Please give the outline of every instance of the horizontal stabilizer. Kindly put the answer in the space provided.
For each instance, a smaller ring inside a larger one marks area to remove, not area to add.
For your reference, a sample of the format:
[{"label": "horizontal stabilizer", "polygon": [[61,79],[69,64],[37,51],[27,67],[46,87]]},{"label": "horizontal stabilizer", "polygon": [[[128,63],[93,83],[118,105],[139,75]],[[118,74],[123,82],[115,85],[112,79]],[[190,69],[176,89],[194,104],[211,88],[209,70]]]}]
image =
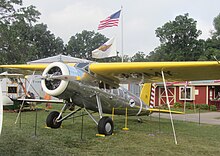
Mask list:
[{"label": "horizontal stabilizer", "polygon": [[62,100],[51,100],[37,99],[16,99],[19,101],[32,102],[46,103],[64,103],[64,101]]},{"label": "horizontal stabilizer", "polygon": [[170,113],[170,112],[174,114],[184,114],[184,112],[176,111],[174,111],[170,110],[172,111],[162,109],[158,109],[150,108],[149,111],[154,112],[166,113]]}]

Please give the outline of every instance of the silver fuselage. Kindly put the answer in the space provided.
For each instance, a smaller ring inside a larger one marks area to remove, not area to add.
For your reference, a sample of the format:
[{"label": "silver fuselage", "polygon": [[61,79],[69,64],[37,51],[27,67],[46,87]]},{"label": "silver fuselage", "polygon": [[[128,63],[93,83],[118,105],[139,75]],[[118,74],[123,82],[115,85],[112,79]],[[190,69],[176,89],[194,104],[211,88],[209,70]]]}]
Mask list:
[{"label": "silver fuselage", "polygon": [[[107,84],[105,80],[99,78],[91,73],[84,68],[86,67],[80,68],[76,65],[75,67],[71,67],[67,65],[63,64],[60,68],[64,71],[62,68],[67,68],[66,71],[69,71],[69,73],[62,72],[63,75],[69,75],[64,79],[60,80],[65,82],[65,88],[61,88],[62,92],[56,95],[50,94],[50,90],[46,90],[47,93],[51,95],[71,102],[80,107],[84,107],[90,110],[94,111],[98,111],[97,100],[97,96],[99,96],[101,103],[103,113],[112,114],[113,110],[115,114],[121,115],[125,114],[126,107],[128,115],[150,115],[149,107],[141,99],[124,88],[119,86],[120,87],[114,87],[108,82]],[[51,67],[57,66],[58,67],[61,65],[53,63],[55,65]],[[75,78],[78,77],[78,79]]]}]

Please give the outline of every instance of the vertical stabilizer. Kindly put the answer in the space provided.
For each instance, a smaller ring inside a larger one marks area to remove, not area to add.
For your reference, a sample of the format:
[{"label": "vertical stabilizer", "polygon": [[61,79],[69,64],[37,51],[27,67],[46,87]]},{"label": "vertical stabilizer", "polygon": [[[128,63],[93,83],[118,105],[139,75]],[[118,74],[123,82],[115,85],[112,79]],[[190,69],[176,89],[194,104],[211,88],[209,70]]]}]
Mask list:
[{"label": "vertical stabilizer", "polygon": [[151,90],[151,83],[145,83],[142,88],[140,95],[141,100],[145,102],[145,104],[150,105]]}]

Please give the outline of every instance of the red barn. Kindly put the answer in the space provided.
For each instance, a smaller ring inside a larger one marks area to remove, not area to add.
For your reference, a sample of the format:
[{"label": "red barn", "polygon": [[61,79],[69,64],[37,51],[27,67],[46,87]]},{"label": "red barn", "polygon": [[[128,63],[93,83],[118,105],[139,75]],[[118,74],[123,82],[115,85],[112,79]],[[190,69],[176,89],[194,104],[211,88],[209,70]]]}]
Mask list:
[{"label": "red barn", "polygon": [[[220,108],[220,83],[215,83],[215,81],[193,81],[195,82],[190,82],[186,84],[185,82],[181,83],[170,83],[167,87],[169,100],[171,105],[172,105],[177,102],[180,103],[189,102],[193,104],[201,104],[216,105],[219,110]],[[166,104],[166,96],[164,88],[163,83],[156,83],[155,89],[154,106],[159,106],[165,104]]]}]

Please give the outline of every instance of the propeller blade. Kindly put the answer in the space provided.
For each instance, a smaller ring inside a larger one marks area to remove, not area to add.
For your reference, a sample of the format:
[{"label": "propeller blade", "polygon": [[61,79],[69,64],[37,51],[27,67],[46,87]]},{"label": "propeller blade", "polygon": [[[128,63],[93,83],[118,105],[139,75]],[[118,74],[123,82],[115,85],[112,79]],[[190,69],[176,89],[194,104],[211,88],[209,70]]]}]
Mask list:
[{"label": "propeller blade", "polygon": [[81,79],[80,76],[76,76],[66,75],[49,75],[47,76],[43,76],[39,77],[42,79],[51,80],[62,80],[66,81],[71,80],[80,80]]}]

